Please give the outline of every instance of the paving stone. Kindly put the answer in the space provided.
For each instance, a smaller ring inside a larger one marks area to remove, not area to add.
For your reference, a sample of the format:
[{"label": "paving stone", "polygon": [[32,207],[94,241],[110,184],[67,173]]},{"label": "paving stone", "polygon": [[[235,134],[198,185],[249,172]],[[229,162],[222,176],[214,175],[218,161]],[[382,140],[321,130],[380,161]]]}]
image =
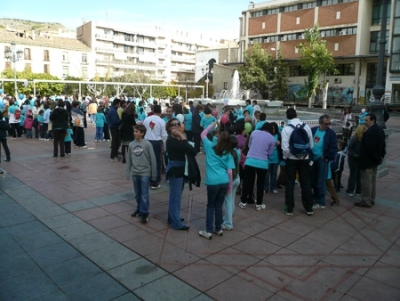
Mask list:
[{"label": "paving stone", "polygon": [[0,281],[4,281],[10,278],[23,274],[28,274],[34,272],[40,272],[40,268],[35,263],[26,253],[14,254],[11,253],[6,255],[5,253],[1,254],[0,267]]},{"label": "paving stone", "polygon": [[102,233],[98,232],[98,233],[91,234],[71,240],[70,243],[81,252],[84,254],[88,254],[95,251],[109,247],[114,247],[120,244],[106,235]]},{"label": "paving stone", "polygon": [[134,252],[120,244],[116,244],[107,248],[101,248],[100,250],[92,252],[87,255],[91,260],[104,269],[107,270],[120,266],[140,258],[140,256]]},{"label": "paving stone", "polygon": [[28,252],[40,249],[49,246],[61,243],[63,240],[56,234],[52,231],[51,230],[47,230],[30,235],[19,237],[15,237],[16,242],[27,252]]},{"label": "paving stone", "polygon": [[73,258],[81,256],[81,253],[67,243],[63,242],[58,244],[48,246],[35,251],[29,252],[28,254],[39,266],[43,268],[62,262],[66,261]]}]

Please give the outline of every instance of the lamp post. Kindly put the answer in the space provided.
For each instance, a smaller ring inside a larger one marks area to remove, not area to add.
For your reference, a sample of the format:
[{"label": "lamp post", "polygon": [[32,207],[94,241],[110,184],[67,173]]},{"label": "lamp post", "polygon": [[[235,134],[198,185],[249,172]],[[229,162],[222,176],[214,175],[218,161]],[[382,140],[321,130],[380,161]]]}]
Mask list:
[{"label": "lamp post", "polygon": [[384,97],[385,92],[385,88],[383,85],[383,72],[385,51],[386,37],[387,12],[387,0],[383,0],[382,7],[382,17],[379,44],[379,48],[377,68],[376,83],[372,90],[375,100],[371,107],[371,112],[375,114],[377,119],[376,122],[381,128],[385,129],[386,127],[385,123],[383,119],[383,111],[384,105],[383,107],[382,97]]},{"label": "lamp post", "polygon": [[206,99],[208,99],[208,91],[209,85],[208,87],[209,83],[209,64],[206,64],[206,81],[205,79],[206,85]]},{"label": "lamp post", "polygon": [[4,52],[4,53],[6,60],[8,60],[13,63],[14,79],[14,94],[16,99],[18,99],[18,89],[17,85],[16,68],[16,62],[17,62],[22,59],[23,55],[23,51],[21,50],[16,50],[16,45],[13,41],[11,44],[11,48],[7,48]]}]

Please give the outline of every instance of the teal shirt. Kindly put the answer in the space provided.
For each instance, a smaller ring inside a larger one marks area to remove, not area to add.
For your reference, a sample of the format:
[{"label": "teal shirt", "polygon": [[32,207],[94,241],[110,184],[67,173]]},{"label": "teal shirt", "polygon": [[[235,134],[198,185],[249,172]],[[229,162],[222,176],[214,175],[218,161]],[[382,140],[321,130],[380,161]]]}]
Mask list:
[{"label": "teal shirt", "polygon": [[317,131],[316,131],[313,139],[314,143],[314,147],[312,148],[313,158],[314,161],[321,157],[323,154],[324,137],[326,133],[326,131],[321,131],[318,127]]},{"label": "teal shirt", "polygon": [[38,115],[37,117],[38,123],[43,123],[43,115]]},{"label": "teal shirt", "polygon": [[70,142],[72,141],[72,137],[73,133],[72,129],[68,128],[67,130],[67,134],[64,139],[64,142]]},{"label": "teal shirt", "polygon": [[249,112],[249,116],[251,116],[252,118],[253,114],[253,110],[254,110],[252,105],[250,104],[251,105],[247,105],[245,109],[246,110],[250,111]]},{"label": "teal shirt", "polygon": [[202,126],[204,130],[205,129],[213,122],[216,122],[216,118],[211,114],[208,116],[206,116],[202,117],[200,124],[201,128]]},{"label": "teal shirt", "polygon": [[262,169],[268,169],[269,165],[269,164],[268,160],[260,160],[262,159],[247,157],[244,164],[248,166],[250,166]]},{"label": "teal shirt", "polygon": [[184,114],[184,118],[185,130],[187,131],[191,131],[192,127],[192,114],[190,111],[188,114]]},{"label": "teal shirt", "polygon": [[255,127],[255,130],[261,130],[262,126],[266,123],[268,122],[265,120],[263,121],[258,121]]},{"label": "teal shirt", "polygon": [[[268,158],[268,162],[271,164],[278,164],[279,162],[279,158],[278,149],[276,145],[275,146],[273,152]],[[278,140],[278,135],[276,134],[273,136],[275,141],[276,143]]]},{"label": "teal shirt", "polygon": [[221,157],[216,154],[213,148],[214,143],[210,141],[206,136],[203,140],[203,148],[206,154],[206,178],[205,185],[214,185],[225,184],[229,183],[229,177],[227,171],[229,169],[235,169],[235,163],[232,155],[229,153],[222,155]]},{"label": "teal shirt", "polygon": [[104,113],[96,113],[96,127],[102,128],[103,126],[104,128],[104,122],[105,124],[106,120]]}]

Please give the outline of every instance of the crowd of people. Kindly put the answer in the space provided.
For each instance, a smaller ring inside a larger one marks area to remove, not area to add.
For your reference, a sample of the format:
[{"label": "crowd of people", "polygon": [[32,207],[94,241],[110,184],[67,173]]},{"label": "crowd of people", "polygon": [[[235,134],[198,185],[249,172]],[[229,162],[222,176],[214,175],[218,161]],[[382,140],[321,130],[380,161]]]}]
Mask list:
[{"label": "crowd of people", "polygon": [[168,104],[165,109],[155,101],[150,105],[145,100],[130,102],[120,98],[108,99],[55,99],[30,97],[18,102],[14,97],[8,96],[0,99],[0,140],[6,156],[5,161],[11,161],[11,155],[7,143],[8,136],[14,139],[23,135],[43,141],[53,140],[53,157],[64,157],[70,155],[72,141],[76,147],[86,148],[84,128],[90,123],[97,128],[93,140],[97,143],[111,141],[109,158],[111,162],[122,162],[125,166],[126,178],[133,181],[137,206],[131,217],[140,217],[141,222],[148,223],[150,207],[149,189],[160,189],[163,177],[169,185],[168,223],[173,230],[189,230],[180,214],[181,197],[185,184],[200,186],[201,177],[196,158],[197,154],[205,154],[206,170],[207,202],[205,230],[198,231],[200,236],[211,240],[213,234],[221,236],[224,230],[231,231],[234,227],[233,215],[235,208],[235,195],[240,195],[239,208],[246,209],[252,203],[257,211],[264,211],[266,194],[271,193],[275,194],[284,186],[284,213],[289,216],[293,215],[295,204],[294,188],[297,182],[301,189],[301,200],[306,214],[311,217],[315,210],[326,209],[327,192],[332,199],[331,205],[340,205],[338,193],[342,187],[341,176],[347,158],[350,173],[346,191],[348,196],[361,195],[361,201],[355,202],[355,206],[370,207],[375,203],[377,166],[381,163],[386,153],[384,132],[376,125],[376,116],[367,108],[361,112],[357,121],[347,107],[342,116],[343,130],[339,135],[330,128],[331,118],[326,113],[319,117],[317,126],[311,128],[298,117],[295,109],[289,108],[286,112],[286,120],[279,123],[267,121],[267,115],[261,109],[256,100],[246,100],[245,108],[225,106],[220,112],[215,105],[189,102],[187,106],[180,103]]}]

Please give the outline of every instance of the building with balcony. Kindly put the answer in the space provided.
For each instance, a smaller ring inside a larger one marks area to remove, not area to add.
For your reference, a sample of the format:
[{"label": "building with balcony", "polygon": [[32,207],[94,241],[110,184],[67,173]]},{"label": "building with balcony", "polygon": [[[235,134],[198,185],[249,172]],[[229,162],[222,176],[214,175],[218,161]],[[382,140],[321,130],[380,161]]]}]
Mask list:
[{"label": "building with balcony", "polygon": [[[339,74],[325,75],[330,84],[328,95],[328,103],[343,104],[367,103],[371,96],[371,88],[375,85],[383,7],[385,1],[365,0],[361,1],[351,0],[318,0],[314,1],[292,0],[277,0],[268,2],[258,3],[251,2],[247,10],[242,12],[240,20],[240,41],[239,60],[243,61],[244,51],[252,47],[252,43],[260,43],[274,57],[279,50],[289,65],[290,83],[288,98],[294,101],[302,97],[302,91],[306,77],[299,62],[300,54],[295,46],[304,41],[304,31],[313,27],[317,23],[320,29],[320,35],[326,42],[328,49],[333,55]],[[388,10],[387,21],[385,65],[384,69],[385,74],[386,102],[400,102],[400,44],[400,29],[396,25],[400,19],[400,0],[388,0]],[[320,100],[317,96],[316,101]]]},{"label": "building with balcony", "polygon": [[[11,47],[11,43],[15,43],[17,50],[23,51],[23,55],[22,60],[16,62],[16,71],[30,70],[34,73],[48,73],[61,79],[70,76],[78,77],[84,79],[92,78],[94,75],[94,57],[89,47],[75,38],[68,38],[60,36],[57,34],[41,33],[33,31],[20,31],[17,29],[0,29],[0,52],[3,54],[6,49]],[[0,72],[8,68],[12,68],[11,63],[4,58],[2,54],[0,57]]]},{"label": "building with balcony", "polygon": [[118,77],[125,74],[136,73],[142,73],[152,79],[168,82],[174,81],[179,83],[194,82],[196,51],[209,47],[218,43],[218,41],[204,37],[191,34],[183,31],[169,32],[160,27],[155,27],[151,29],[140,29],[133,26],[120,24],[114,24],[106,22],[90,21],[77,28],[77,38],[91,48],[95,58],[95,64],[96,74],[101,77]]}]

